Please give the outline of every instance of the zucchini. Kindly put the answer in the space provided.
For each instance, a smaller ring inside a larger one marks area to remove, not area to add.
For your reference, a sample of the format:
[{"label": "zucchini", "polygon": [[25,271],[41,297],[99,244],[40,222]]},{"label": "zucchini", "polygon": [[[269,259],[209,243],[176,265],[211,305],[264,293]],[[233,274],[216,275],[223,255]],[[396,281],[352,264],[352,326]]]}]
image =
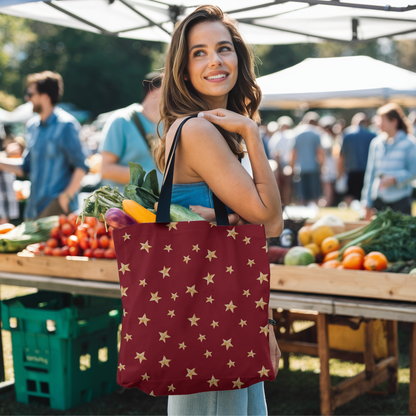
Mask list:
[{"label": "zucchini", "polygon": [[180,205],[176,204],[171,204],[170,211],[170,219],[172,222],[189,221],[205,221],[205,219],[193,212],[189,209]]}]

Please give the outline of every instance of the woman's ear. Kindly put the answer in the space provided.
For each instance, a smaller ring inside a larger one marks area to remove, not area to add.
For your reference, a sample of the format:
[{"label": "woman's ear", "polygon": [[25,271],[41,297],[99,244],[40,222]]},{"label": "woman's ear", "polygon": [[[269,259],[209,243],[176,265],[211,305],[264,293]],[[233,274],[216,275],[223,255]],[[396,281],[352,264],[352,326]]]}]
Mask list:
[{"label": "woman's ear", "polygon": [[184,80],[186,81],[189,81],[188,73],[187,75],[185,72],[184,76]]}]

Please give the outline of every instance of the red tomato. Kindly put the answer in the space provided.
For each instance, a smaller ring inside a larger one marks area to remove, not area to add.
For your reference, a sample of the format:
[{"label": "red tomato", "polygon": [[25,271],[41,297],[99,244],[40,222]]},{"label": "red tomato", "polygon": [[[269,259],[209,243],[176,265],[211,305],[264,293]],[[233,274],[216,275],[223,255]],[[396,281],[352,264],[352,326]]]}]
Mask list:
[{"label": "red tomato", "polygon": [[61,246],[67,245],[67,243],[68,237],[64,235],[62,235],[60,236]]},{"label": "red tomato", "polygon": [[54,248],[58,247],[59,244],[57,239],[55,238],[50,238],[46,243],[46,245],[52,248]]},{"label": "red tomato", "polygon": [[97,258],[103,258],[104,256],[104,250],[100,248],[96,248],[93,252],[94,257]]},{"label": "red tomato", "polygon": [[95,228],[98,236],[104,235],[106,234],[106,230],[105,226],[103,222],[97,222],[97,224]]},{"label": "red tomato", "polygon": [[68,219],[66,215],[62,214],[59,217],[59,225],[61,226],[66,223],[68,223]]},{"label": "red tomato", "polygon": [[85,250],[90,248],[88,240],[88,239],[86,236],[79,239],[79,245],[82,250]]},{"label": "red tomato", "polygon": [[99,239],[99,243],[100,247],[105,249],[108,248],[109,244],[109,237],[106,235],[102,235]]},{"label": "red tomato", "polygon": [[57,247],[55,248],[53,248],[52,251],[52,255],[55,256],[61,256],[61,249]]},{"label": "red tomato", "polygon": [[51,230],[51,236],[52,238],[56,238],[60,236],[61,232],[61,231],[60,227],[53,227]]},{"label": "red tomato", "polygon": [[84,237],[87,237],[88,235],[87,230],[91,227],[87,224],[81,224],[83,225],[79,225],[76,230],[75,235],[80,239]]},{"label": "red tomato", "polygon": [[53,248],[48,246],[46,246],[44,250],[44,254],[46,255],[50,255],[48,256],[52,255]]},{"label": "red tomato", "polygon": [[69,247],[74,247],[79,245],[79,240],[77,236],[76,235],[72,235],[68,237],[68,241],[67,243]]},{"label": "red tomato", "polygon": [[70,213],[67,218],[69,223],[75,228],[76,228],[77,221],[77,217],[78,218],[76,214],[72,213]]},{"label": "red tomato", "polygon": [[94,250],[98,248],[99,247],[99,243],[98,239],[94,238],[90,238],[89,241],[90,248]]},{"label": "red tomato", "polygon": [[61,230],[63,234],[68,236],[72,234],[73,230],[72,224],[66,223],[61,226]]},{"label": "red tomato", "polygon": [[61,256],[68,256],[70,252],[70,247],[68,245],[64,245],[60,250],[61,250]]},{"label": "red tomato", "polygon": [[79,247],[77,246],[73,246],[69,247],[69,255],[72,256],[78,256],[79,254]]},{"label": "red tomato", "polygon": [[86,217],[85,219],[85,223],[91,226],[92,227],[94,227],[96,225],[97,221],[98,220],[94,217]]},{"label": "red tomato", "polygon": [[106,249],[104,253],[104,257],[108,259],[115,259],[116,257],[115,250],[111,248],[107,248],[109,249]]},{"label": "red tomato", "polygon": [[85,257],[89,257],[89,258],[93,257],[93,250],[89,248],[88,248],[86,249],[85,249],[83,254]]},{"label": "red tomato", "polygon": [[115,247],[113,238],[111,236],[109,243],[109,248],[110,248],[114,249]]},{"label": "red tomato", "polygon": [[46,246],[46,242],[40,242],[39,244],[39,248],[40,250],[44,250]]}]

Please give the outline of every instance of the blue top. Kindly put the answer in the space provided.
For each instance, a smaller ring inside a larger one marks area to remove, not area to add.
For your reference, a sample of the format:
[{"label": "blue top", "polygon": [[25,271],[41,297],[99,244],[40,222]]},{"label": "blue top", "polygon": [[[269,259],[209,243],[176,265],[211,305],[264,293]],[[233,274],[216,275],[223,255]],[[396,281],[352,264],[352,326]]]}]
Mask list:
[{"label": "blue top", "polygon": [[172,191],[172,196],[171,203],[180,205],[185,207],[189,209],[189,205],[198,205],[209,208],[214,208],[212,196],[212,192],[208,186],[205,182],[197,182],[199,183],[181,184],[173,184]]},{"label": "blue top", "polygon": [[320,137],[315,128],[309,125],[298,127],[295,131],[296,136],[294,142],[294,148],[297,152],[296,164],[300,169],[301,174],[310,173],[319,172],[319,165],[317,159],[317,151],[321,146]]},{"label": "blue top", "polygon": [[[78,134],[80,126],[77,120],[70,114],[55,106],[52,114],[43,123],[38,115],[29,120],[26,127],[26,139],[27,147],[22,157],[23,161],[22,168],[25,173],[29,174],[31,185],[31,191],[25,207],[24,217],[33,219],[66,189],[70,181],[75,168],[81,168],[88,172]],[[71,213],[78,208],[78,201],[76,194],[69,204],[69,209]]]},{"label": "blue top", "polygon": [[[141,112],[141,106],[138,104],[133,104],[117,111],[111,116],[104,126],[102,133],[102,139],[100,145],[100,152],[106,151],[116,155],[119,159],[117,163],[123,166],[129,167],[129,162],[134,162],[140,164],[147,173],[156,168],[159,184],[162,183],[163,176],[157,168],[145,139],[140,133],[132,118],[132,112],[135,111],[140,119],[145,132],[156,135],[156,125],[146,118]],[[102,180],[103,185],[109,184],[113,187],[117,187],[122,193],[125,183],[120,183],[107,179]]]},{"label": "blue top", "polygon": [[352,131],[344,137],[341,149],[341,154],[344,158],[344,164],[347,171],[352,172],[365,172],[366,168],[370,143],[376,135],[368,130],[361,127],[357,126],[355,131]]},{"label": "blue top", "polygon": [[[365,174],[364,185],[362,192],[362,200],[366,202],[367,207],[372,207],[375,199],[380,198],[383,202],[388,203],[396,202],[412,194],[413,188],[411,183],[416,177],[416,145],[413,138],[410,138],[404,131],[399,130],[394,137],[394,141],[389,143],[385,135],[381,135],[372,140],[370,146],[367,166]],[[387,188],[379,189],[380,178],[383,176],[393,176],[396,180],[396,184]]]}]

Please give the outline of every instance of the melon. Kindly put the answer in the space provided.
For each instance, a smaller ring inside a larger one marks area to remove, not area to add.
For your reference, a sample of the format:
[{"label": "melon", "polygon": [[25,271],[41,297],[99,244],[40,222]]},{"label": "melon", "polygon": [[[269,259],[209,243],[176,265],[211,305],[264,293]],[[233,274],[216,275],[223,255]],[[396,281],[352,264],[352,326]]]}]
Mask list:
[{"label": "melon", "polygon": [[314,263],[315,259],[312,250],[304,247],[294,247],[289,250],[285,256],[284,261],[284,265],[308,265]]}]

